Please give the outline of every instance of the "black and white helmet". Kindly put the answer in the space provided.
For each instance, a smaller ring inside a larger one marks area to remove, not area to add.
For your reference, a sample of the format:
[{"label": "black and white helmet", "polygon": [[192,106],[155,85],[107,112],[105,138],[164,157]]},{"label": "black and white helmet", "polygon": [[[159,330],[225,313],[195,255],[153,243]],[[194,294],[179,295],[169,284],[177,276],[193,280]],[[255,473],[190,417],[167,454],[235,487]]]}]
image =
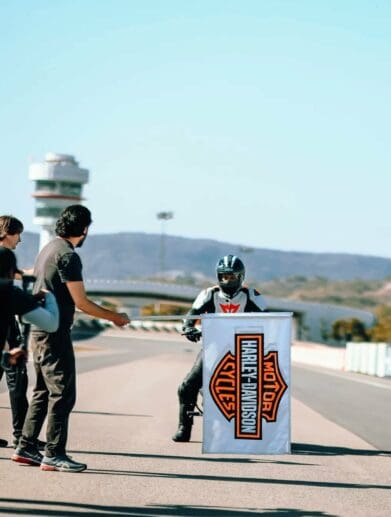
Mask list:
[{"label": "black and white helmet", "polygon": [[245,267],[240,258],[234,255],[226,255],[219,260],[216,267],[217,278],[219,286],[224,293],[231,297],[236,294],[236,293],[241,287],[245,277]]}]

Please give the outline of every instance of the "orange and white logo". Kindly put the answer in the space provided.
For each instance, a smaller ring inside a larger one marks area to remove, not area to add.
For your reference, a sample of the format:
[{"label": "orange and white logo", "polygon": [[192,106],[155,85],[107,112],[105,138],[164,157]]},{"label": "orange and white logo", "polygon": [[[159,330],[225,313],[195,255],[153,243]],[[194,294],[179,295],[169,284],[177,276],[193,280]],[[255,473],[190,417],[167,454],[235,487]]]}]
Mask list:
[{"label": "orange and white logo", "polygon": [[278,361],[278,351],[272,351],[264,356],[264,334],[235,334],[235,356],[229,351],[219,362],[211,376],[209,388],[212,397],[221,412],[228,421],[235,417],[235,438],[246,439],[262,439],[262,419],[271,422],[276,422],[279,404],[287,386],[279,370]]}]

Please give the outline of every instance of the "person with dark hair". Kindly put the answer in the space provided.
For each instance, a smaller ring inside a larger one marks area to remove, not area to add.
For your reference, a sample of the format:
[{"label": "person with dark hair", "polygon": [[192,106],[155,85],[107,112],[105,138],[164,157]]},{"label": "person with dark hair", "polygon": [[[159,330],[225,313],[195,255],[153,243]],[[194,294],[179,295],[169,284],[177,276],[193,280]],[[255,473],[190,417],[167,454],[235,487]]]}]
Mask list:
[{"label": "person with dark hair", "polygon": [[[16,317],[12,317],[12,320],[8,328],[7,340],[10,351],[22,348],[26,350],[25,354],[20,357],[17,363],[6,369],[5,373],[9,394],[12,413],[13,434],[14,438],[13,443],[14,447],[16,447],[20,438],[28,406],[27,394],[28,380],[26,364],[27,354],[27,343],[22,342],[27,340],[27,335],[23,336],[20,323]],[[0,247],[2,247],[14,250],[21,241],[21,234],[24,230],[23,223],[15,217],[10,215],[2,215],[0,218]],[[15,278],[21,278],[26,279],[24,272],[15,268]],[[0,440],[0,446],[7,446],[6,440]],[[0,365],[0,380],[3,374],[3,370]],[[44,443],[38,440],[38,444],[41,449]]]},{"label": "person with dark hair", "polygon": [[64,239],[75,236],[84,236],[77,244],[77,247],[81,247],[87,235],[88,229],[92,222],[91,213],[87,208],[81,205],[71,205],[64,209],[61,214],[56,223],[55,230],[56,235]]},{"label": "person with dark hair", "polygon": [[[31,341],[37,378],[24,426],[21,440],[11,460],[30,465],[40,465],[41,470],[49,471],[80,472],[88,468],[85,464],[74,461],[66,453],[66,445],[68,430],[68,421],[76,399],[76,383],[75,360],[71,336],[71,327],[73,322],[75,307],[93,317],[106,319],[121,327],[128,324],[130,320],[126,314],[108,310],[96,304],[87,297],[83,280],[81,259],[74,249],[81,246],[85,240],[92,220],[90,211],[82,205],[71,205],[62,211],[56,224],[56,237],[43,248],[36,259],[34,273],[37,279],[34,288],[34,293],[45,287],[55,294],[59,306],[60,320],[58,331],[54,333],[48,333],[33,327]],[[37,450],[36,442],[47,414],[47,442],[44,456]]]},{"label": "person with dark hair", "polygon": [[[20,235],[23,231],[23,223],[11,215],[2,215],[0,218],[0,245],[14,250],[21,240]],[[18,387],[23,387],[24,395],[21,397],[22,411],[26,417],[26,415],[28,404],[26,395],[27,385],[27,371],[26,376],[22,375],[21,381],[18,385]],[[11,397],[12,389],[9,384],[10,377],[6,375],[8,388],[12,407],[12,401],[13,397]],[[7,440],[0,439],[0,447],[7,447],[8,443]],[[0,381],[3,375],[3,370],[0,365]],[[11,325],[13,329],[16,329],[16,320],[15,325]]]},{"label": "person with dark hair", "polygon": [[[27,374],[22,375],[17,373],[16,366],[22,362],[22,370],[26,368],[24,362],[26,351],[19,343],[16,347],[10,344],[10,331],[15,325],[15,315],[22,316],[24,322],[32,324],[49,332],[57,331],[59,320],[59,314],[57,305],[54,295],[47,291],[40,291],[34,296],[13,285],[13,280],[18,269],[16,259],[13,251],[4,246],[0,246],[0,357],[5,346],[8,336],[9,350],[9,365],[6,372],[11,378],[10,393],[15,439],[21,432],[27,408],[19,401],[21,393],[25,396],[27,380]],[[11,394],[11,390],[18,392],[18,387],[13,385],[23,382],[23,388],[20,392]],[[0,379],[4,370],[0,369]],[[8,445],[4,439],[2,446]]]},{"label": "person with dark hair", "polygon": [[[221,258],[216,265],[216,270],[218,285],[202,290],[195,300],[186,317],[208,313],[262,312],[266,309],[266,304],[264,299],[256,289],[245,287],[243,283],[245,276],[245,267],[241,259],[234,255],[228,255]],[[177,431],[172,439],[177,442],[189,442],[193,423],[193,414],[199,391],[202,386],[202,351],[200,351],[191,370],[180,385],[178,389],[179,405],[179,422]],[[183,333],[187,339],[193,342],[199,341],[202,335],[200,330],[196,327],[196,319],[186,318],[183,323]]]},{"label": "person with dark hair", "polygon": [[16,218],[10,215],[4,215],[0,217],[0,245],[10,249],[14,250],[18,244],[21,240],[20,236],[24,229],[22,222]]}]

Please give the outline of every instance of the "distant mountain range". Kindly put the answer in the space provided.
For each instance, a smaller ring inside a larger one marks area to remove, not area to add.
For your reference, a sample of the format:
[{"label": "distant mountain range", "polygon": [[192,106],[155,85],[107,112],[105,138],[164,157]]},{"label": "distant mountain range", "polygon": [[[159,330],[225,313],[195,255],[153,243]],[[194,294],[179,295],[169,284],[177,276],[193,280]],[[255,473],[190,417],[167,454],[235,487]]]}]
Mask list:
[{"label": "distant mountain range", "polygon": [[[368,279],[381,279],[391,276],[391,259],[378,257],[349,254],[293,252],[265,249],[243,248],[237,244],[227,243],[205,239],[193,239],[166,235],[165,240],[164,270],[174,276],[190,277],[195,274],[211,278],[215,276],[214,269],[218,258],[229,253],[237,254],[242,258],[246,265],[248,279],[255,281],[262,281],[295,276],[315,277],[317,276],[335,280]],[[115,234],[90,235],[83,247],[78,250],[83,259],[85,278],[121,279],[146,278],[159,276],[161,261],[161,236],[157,234],[133,233],[119,233]],[[25,231],[22,236],[22,241],[17,250],[18,262],[21,267],[27,267],[33,264],[38,251],[39,235]]]}]

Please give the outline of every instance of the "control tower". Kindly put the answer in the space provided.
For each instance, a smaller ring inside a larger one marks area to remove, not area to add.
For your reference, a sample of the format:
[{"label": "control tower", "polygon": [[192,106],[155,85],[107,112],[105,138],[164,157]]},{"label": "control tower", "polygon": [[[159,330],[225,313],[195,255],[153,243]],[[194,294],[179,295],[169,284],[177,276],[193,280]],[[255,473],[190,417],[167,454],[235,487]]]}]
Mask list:
[{"label": "control tower", "polygon": [[87,183],[89,178],[89,171],[79,167],[78,163],[73,156],[69,155],[53,153],[46,153],[44,162],[31,164],[29,168],[29,179],[35,181],[35,191],[33,196],[36,200],[36,209],[33,223],[41,226],[40,241],[40,250],[54,235],[54,229],[55,223],[61,211],[66,207],[73,204],[79,204],[82,200],[81,196],[83,185]]}]

